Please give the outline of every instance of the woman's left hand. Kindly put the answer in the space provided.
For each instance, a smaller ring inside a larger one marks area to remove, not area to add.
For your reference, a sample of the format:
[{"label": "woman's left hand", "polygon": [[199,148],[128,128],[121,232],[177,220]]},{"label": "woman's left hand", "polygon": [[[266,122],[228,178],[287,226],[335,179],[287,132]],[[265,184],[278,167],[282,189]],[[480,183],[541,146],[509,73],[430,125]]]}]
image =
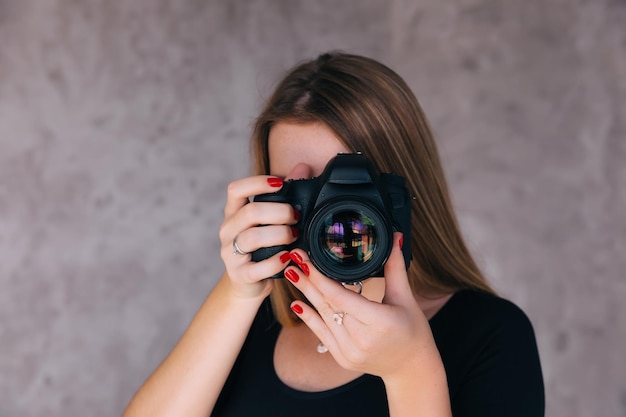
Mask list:
[{"label": "woman's left hand", "polygon": [[394,246],[384,269],[385,281],[385,294],[381,303],[373,301],[345,288],[339,283],[322,275],[310,262],[302,250],[292,250],[292,258],[301,268],[290,266],[285,271],[285,276],[307,297],[314,309],[301,301],[294,301],[290,307],[316,335],[343,368],[379,376],[384,380],[409,375],[419,378],[420,368],[426,372],[434,366],[443,366],[428,323],[411,290],[401,249],[402,234],[397,232],[394,236]]}]

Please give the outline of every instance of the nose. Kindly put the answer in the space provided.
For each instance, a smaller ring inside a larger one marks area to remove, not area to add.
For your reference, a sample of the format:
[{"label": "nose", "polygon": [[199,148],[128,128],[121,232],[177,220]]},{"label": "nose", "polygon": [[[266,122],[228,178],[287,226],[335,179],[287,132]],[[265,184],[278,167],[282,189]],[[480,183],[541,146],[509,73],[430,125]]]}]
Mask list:
[{"label": "nose", "polygon": [[295,165],[290,171],[285,179],[293,179],[297,180],[302,179],[309,179],[313,177],[314,173],[313,168],[309,165],[301,162]]}]

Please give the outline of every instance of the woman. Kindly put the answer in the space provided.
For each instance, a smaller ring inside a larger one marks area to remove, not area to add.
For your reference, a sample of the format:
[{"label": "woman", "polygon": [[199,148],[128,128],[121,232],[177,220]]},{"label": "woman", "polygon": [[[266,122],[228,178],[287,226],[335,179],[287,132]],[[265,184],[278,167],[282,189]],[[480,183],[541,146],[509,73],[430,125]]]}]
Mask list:
[{"label": "woman", "polygon": [[[369,58],[341,53],[329,53],[293,68],[280,83],[256,122],[252,139],[257,175],[230,183],[221,232],[221,254],[226,271],[173,351],[139,390],[124,416],[272,416],[277,415],[324,416],[543,416],[544,405],[543,382],[532,325],[520,309],[495,295],[468,252],[455,218],[435,143],[419,104],[404,81],[389,68]],[[406,178],[412,201],[411,236],[394,233],[392,251],[384,267],[384,278],[365,279],[360,286],[343,285],[320,274],[300,247],[253,263],[250,251],[294,242],[300,232],[298,210],[286,203],[249,201],[251,197],[283,188],[284,180],[317,177],[335,154],[359,151],[372,160],[380,172],[393,172]],[[412,260],[407,271],[401,249],[405,239],[411,239]],[[268,279],[279,272],[287,279]]]}]

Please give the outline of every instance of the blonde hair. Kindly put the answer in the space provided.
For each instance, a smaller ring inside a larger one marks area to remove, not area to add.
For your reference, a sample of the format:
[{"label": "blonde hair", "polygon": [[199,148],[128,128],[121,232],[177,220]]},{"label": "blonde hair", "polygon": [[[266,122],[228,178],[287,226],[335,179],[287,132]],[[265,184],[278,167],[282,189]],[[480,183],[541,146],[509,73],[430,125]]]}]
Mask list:
[{"label": "blonde hair", "polygon": [[[455,216],[437,148],[425,116],[416,98],[402,78],[386,66],[370,58],[344,53],[324,53],[316,59],[302,63],[291,70],[278,85],[256,121],[252,137],[252,148],[256,174],[269,174],[268,138],[271,127],[280,121],[297,122],[322,122],[332,129],[349,150],[361,152],[374,162],[379,172],[393,172],[405,177],[411,194],[415,197],[412,208],[412,261],[408,273],[413,294],[450,292],[470,288],[493,293],[466,246]],[[271,294],[272,305],[277,319],[282,325],[292,325],[300,321],[289,308],[290,301],[304,297],[292,286],[278,279]]]}]

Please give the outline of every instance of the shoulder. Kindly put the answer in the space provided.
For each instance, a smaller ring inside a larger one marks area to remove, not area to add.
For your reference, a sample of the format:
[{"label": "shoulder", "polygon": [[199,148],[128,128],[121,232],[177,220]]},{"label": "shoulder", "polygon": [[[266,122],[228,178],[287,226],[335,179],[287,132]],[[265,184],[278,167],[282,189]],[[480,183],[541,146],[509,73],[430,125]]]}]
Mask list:
[{"label": "shoulder", "polygon": [[541,415],[543,404],[543,381],[536,341],[531,321],[521,308],[509,300],[487,293],[467,290],[456,293],[430,322],[434,337],[446,369],[451,397],[458,412],[459,408],[474,409],[477,402],[481,404],[482,415],[499,415],[486,412],[486,408],[500,411],[500,415],[518,415],[502,405],[506,402],[528,412],[520,415]]},{"label": "shoulder", "polygon": [[454,294],[448,302],[431,320],[431,327],[440,330],[444,333],[456,332],[489,333],[502,329],[513,330],[532,330],[532,324],[524,311],[511,301],[489,293],[471,290],[463,290]]},{"label": "shoulder", "polygon": [[[502,354],[516,355],[520,350],[527,352],[536,352],[536,342],[532,324],[525,312],[511,301],[492,294],[470,290],[464,290],[456,293],[430,322],[434,337],[441,353],[451,360],[455,358],[466,361],[470,359],[468,356],[484,355],[490,352],[498,352]],[[479,359],[474,356],[473,360]]]}]

